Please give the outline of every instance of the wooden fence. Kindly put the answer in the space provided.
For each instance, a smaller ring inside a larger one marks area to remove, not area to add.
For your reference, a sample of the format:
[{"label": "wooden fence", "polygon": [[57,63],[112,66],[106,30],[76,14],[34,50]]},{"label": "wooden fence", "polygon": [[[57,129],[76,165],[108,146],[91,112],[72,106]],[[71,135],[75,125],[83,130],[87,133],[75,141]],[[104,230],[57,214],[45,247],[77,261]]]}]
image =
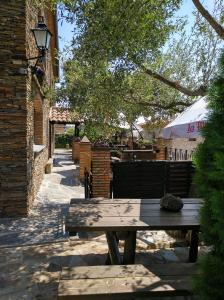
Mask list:
[{"label": "wooden fence", "polygon": [[184,197],[189,197],[194,171],[191,161],[133,161],[131,162],[116,162],[112,164],[113,177],[112,188],[112,193],[114,198],[160,198],[166,193],[171,193],[177,196]]}]

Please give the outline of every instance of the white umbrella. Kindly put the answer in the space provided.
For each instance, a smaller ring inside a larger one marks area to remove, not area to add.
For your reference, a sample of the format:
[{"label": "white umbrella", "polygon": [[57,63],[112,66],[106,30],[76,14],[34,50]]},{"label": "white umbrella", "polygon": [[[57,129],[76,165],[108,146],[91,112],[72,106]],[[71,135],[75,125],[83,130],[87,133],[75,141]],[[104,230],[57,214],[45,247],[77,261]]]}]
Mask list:
[{"label": "white umbrella", "polygon": [[183,112],[163,129],[163,137],[167,139],[172,138],[196,138],[200,136],[200,131],[201,129],[205,124],[207,117],[208,111],[206,98],[204,97],[197,101]]}]

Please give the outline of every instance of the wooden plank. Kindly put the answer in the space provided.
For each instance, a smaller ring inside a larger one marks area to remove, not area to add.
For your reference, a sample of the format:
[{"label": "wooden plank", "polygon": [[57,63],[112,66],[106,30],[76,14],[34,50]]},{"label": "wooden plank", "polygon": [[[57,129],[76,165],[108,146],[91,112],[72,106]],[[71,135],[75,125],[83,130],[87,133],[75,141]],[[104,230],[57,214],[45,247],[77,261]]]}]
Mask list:
[{"label": "wooden plank", "polygon": [[[160,188],[160,190],[163,186],[165,184],[160,182],[162,181],[152,180],[148,182],[136,182],[136,180],[132,180],[134,181],[129,181],[128,183],[122,182],[120,182],[118,187],[115,186],[115,190],[121,190],[128,187],[128,192],[130,188],[131,189],[134,189],[139,190],[141,188],[149,188],[147,189]],[[116,186],[116,183],[115,184]]]},{"label": "wooden plank", "polygon": [[[138,191],[136,192],[132,190],[131,192],[130,190],[132,197],[133,195],[133,198],[139,197],[144,198],[149,195],[151,195],[153,197],[162,197],[164,194],[160,191],[156,192],[158,191],[152,191],[152,190],[144,192],[140,192]],[[120,190],[117,194],[114,190],[113,195],[115,196],[119,196],[121,198],[125,198],[130,197],[130,193],[124,192],[120,192]]]},{"label": "wooden plank", "polygon": [[106,204],[101,204],[101,205],[91,208],[91,211],[89,206],[81,205],[77,207],[73,207],[69,209],[69,214],[80,215],[80,214],[85,215],[94,215],[100,217],[111,217],[115,216],[126,217],[154,217],[164,218],[169,217],[177,217],[198,216],[199,212],[199,208],[192,207],[188,209],[187,208],[183,209],[179,212],[167,211],[159,208],[155,209],[151,209],[150,207],[146,206],[142,206],[140,207],[136,205],[126,206],[126,207],[121,205],[115,206],[110,206],[110,207]]},{"label": "wooden plank", "polygon": [[69,209],[69,214],[85,214],[85,213],[101,215],[102,217],[109,216],[118,216],[116,215],[123,216],[145,216],[149,215],[162,216],[185,216],[185,214],[195,214],[197,215],[201,205],[195,204],[185,204],[182,210],[178,212],[172,212],[161,209],[159,204],[131,204],[133,203],[125,204],[108,203],[94,204],[84,204],[80,204],[75,206],[71,206]]},{"label": "wooden plank", "polygon": [[119,175],[113,175],[113,179],[116,184],[117,182],[117,186],[119,189],[119,185],[122,184],[127,184],[127,186],[130,181],[137,183],[135,182],[142,183],[150,183],[151,181],[161,183],[165,181],[165,177],[162,173],[162,175],[157,172],[149,172],[151,173],[145,172],[141,172],[141,177],[139,173],[132,175],[131,176],[124,173]]},{"label": "wooden plank", "polygon": [[[106,279],[107,278],[124,278],[128,276],[127,274],[131,274],[131,276],[136,277],[145,276],[149,276],[149,277],[153,276],[153,273],[141,264],[137,264],[135,265],[119,265],[103,266],[105,265],[97,266],[82,266],[74,267],[68,268],[70,267],[64,268],[62,269],[61,278],[61,279],[65,280],[86,279],[84,278],[95,279],[100,278],[102,277]],[[189,263],[189,265],[193,265],[191,264]]]},{"label": "wooden plank", "polygon": [[[116,198],[111,199],[109,198],[101,198],[103,199],[97,198],[86,199],[82,198],[72,198],[70,202],[70,205],[82,203],[98,204],[103,203],[113,203],[128,204],[130,203],[134,204],[142,203],[140,204],[153,203],[160,203],[160,199],[156,198],[140,199],[139,198],[133,199],[128,198],[126,199],[120,198],[122,199]],[[203,200],[200,198],[184,198],[182,199],[184,203],[185,204],[203,204]]]},{"label": "wooden plank", "polygon": [[104,278],[124,278],[131,274],[132,277],[143,277],[155,275],[160,277],[173,276],[190,276],[199,272],[197,264],[193,263],[180,263],[182,262],[174,263],[154,263],[150,262],[143,266],[142,264],[128,265],[115,265],[107,266],[103,265],[99,266],[87,266],[67,267],[63,268],[61,274],[61,279],[66,280],[84,279],[87,278],[91,279]]},{"label": "wooden plank", "polygon": [[[156,276],[151,278],[149,277],[137,277],[117,278],[99,279],[63,280],[59,281],[59,286],[58,299],[77,299],[75,300],[84,299],[116,299],[112,296],[120,297],[123,299],[130,299],[130,297],[140,296],[167,296],[188,295],[192,293],[192,287],[190,282],[186,280],[175,280],[177,281],[161,280]],[[92,298],[96,296],[98,298]]]},{"label": "wooden plank", "polygon": [[199,217],[184,217],[186,218],[174,217],[161,218],[155,217],[141,217],[140,219],[136,218],[128,217],[108,217],[102,218],[99,216],[94,216],[92,217],[83,215],[75,216],[70,214],[66,219],[65,226],[67,231],[71,232],[82,231],[121,231],[150,230],[168,230],[199,229],[200,225],[199,221]]},{"label": "wooden plank", "polygon": [[[112,202],[108,203],[104,202],[100,203],[92,203],[88,202],[84,203],[80,203],[75,205],[71,205],[69,208],[69,212],[76,212],[79,208],[79,210],[84,209],[89,211],[90,213],[93,209],[98,210],[106,210],[110,209],[113,210],[117,208],[122,210],[119,212],[126,212],[130,210],[142,210],[142,211],[146,209],[160,212],[164,212],[160,209],[160,203],[141,203],[143,204],[134,203],[128,202],[130,203],[122,203],[118,202],[114,203]],[[184,205],[182,211],[189,210],[198,210],[201,208],[201,204],[191,203],[184,203]]]}]

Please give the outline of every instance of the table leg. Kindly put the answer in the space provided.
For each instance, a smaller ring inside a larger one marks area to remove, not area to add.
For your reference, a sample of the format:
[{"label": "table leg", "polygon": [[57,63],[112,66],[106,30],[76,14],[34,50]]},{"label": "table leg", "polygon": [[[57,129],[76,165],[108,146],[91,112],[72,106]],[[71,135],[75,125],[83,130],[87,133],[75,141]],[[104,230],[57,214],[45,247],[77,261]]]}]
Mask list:
[{"label": "table leg", "polygon": [[[111,264],[116,265],[118,265],[122,263],[122,261],[121,256],[119,252],[117,239],[116,237],[116,233],[114,232],[108,231],[106,232],[107,244],[108,242],[109,255]],[[107,257],[106,263],[109,264],[108,259]]]},{"label": "table leg", "polygon": [[[112,263],[110,257],[109,251],[108,250],[107,256],[105,261],[105,265],[111,265]],[[114,234],[116,239],[117,245],[119,244],[119,240],[117,236],[117,233],[113,232],[113,234]]]},{"label": "table leg", "polygon": [[135,259],[136,243],[136,231],[129,231],[128,234],[127,238],[125,240],[124,251],[123,264],[133,264],[135,263]]},{"label": "table leg", "polygon": [[191,233],[190,247],[189,252],[189,262],[196,262],[198,254],[198,250],[199,236],[199,231],[197,230],[192,230]]}]

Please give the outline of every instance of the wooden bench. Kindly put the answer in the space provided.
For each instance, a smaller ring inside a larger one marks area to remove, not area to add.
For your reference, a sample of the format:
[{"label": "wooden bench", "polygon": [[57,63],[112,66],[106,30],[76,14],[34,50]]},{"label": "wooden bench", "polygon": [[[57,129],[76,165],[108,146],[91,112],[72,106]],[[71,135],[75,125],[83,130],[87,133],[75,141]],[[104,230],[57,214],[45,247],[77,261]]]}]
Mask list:
[{"label": "wooden bench", "polygon": [[169,263],[165,264],[151,264],[150,266],[136,265],[121,265],[99,266],[86,266],[70,268],[63,268],[59,284],[58,295],[58,299],[63,300],[78,300],[83,299],[87,300],[126,299],[130,300],[137,296],[140,299],[148,297],[184,296],[185,296],[185,299],[192,299],[192,275],[195,274],[197,269],[195,264],[191,263]]}]

